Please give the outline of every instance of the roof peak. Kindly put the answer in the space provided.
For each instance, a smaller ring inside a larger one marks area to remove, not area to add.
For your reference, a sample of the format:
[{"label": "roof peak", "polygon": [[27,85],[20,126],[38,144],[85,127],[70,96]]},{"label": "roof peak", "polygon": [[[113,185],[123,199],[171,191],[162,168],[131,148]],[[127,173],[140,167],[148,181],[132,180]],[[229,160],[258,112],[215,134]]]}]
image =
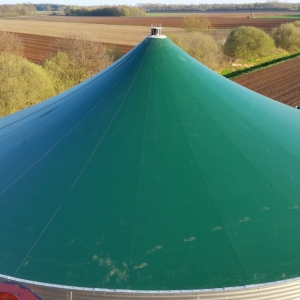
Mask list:
[{"label": "roof peak", "polygon": [[166,36],[164,35],[162,35],[162,25],[160,24],[151,24],[151,34],[147,37],[152,38],[166,38]]}]

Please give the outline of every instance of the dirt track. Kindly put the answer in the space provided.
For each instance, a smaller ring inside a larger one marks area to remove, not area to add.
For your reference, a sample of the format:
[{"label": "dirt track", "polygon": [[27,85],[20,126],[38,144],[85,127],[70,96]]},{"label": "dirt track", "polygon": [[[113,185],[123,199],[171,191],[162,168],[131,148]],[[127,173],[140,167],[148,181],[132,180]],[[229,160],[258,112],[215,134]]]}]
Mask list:
[{"label": "dirt track", "polygon": [[[48,58],[56,52],[56,47],[55,49],[54,43],[56,38],[48,36],[36,35],[21,33],[14,33],[22,39],[24,46],[25,53],[25,57],[29,60],[36,63],[42,63]],[[110,44],[105,44],[108,46],[115,46],[119,47],[122,53],[124,54],[131,50],[133,46],[126,45]]]},{"label": "dirt track", "polygon": [[284,63],[279,64],[275,66],[268,68],[236,78],[234,81],[254,91],[278,101],[288,105],[293,106],[300,105],[300,58],[297,58]]},{"label": "dirt track", "polygon": [[[16,18],[18,19],[39,21],[62,22],[84,23],[95,24],[122,25],[150,26],[151,24],[160,23],[165,27],[182,27],[182,16],[178,17],[107,17],[65,16],[44,16],[42,17],[32,17]],[[283,23],[291,22],[298,19],[272,19],[250,18],[246,18],[251,13],[208,13],[202,15],[207,15],[215,28],[233,28],[244,25],[248,26],[252,26],[268,30],[274,27],[276,27]],[[263,13],[263,15],[272,14],[270,13]],[[260,15],[260,12],[254,15]]]}]

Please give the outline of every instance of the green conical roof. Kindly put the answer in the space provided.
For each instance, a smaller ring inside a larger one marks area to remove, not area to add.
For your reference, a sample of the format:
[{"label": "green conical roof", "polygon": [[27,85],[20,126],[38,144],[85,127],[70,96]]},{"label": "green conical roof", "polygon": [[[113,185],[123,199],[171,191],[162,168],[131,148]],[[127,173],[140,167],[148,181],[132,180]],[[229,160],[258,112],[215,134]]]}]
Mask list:
[{"label": "green conical roof", "polygon": [[300,198],[299,194],[300,172],[300,114],[297,110],[250,91],[224,78],[197,62],[167,39],[147,38],[123,58],[107,69],[76,87],[40,104],[0,120],[0,210],[1,214],[0,273],[24,279],[56,284],[115,289],[155,290],[216,288],[270,282],[299,276],[300,264]]}]

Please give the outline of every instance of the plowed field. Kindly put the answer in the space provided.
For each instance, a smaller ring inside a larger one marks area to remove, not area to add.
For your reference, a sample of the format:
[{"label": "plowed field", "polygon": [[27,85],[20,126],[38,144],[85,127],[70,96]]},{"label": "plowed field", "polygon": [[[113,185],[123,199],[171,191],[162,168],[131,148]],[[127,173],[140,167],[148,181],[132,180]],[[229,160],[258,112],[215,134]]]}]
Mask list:
[{"label": "plowed field", "polygon": [[[29,60],[36,63],[42,63],[53,54],[57,52],[54,44],[55,40],[55,37],[38,35],[29,34],[21,33],[15,33],[22,39],[24,46],[25,53],[25,57]],[[118,46],[123,54],[124,54],[131,50],[134,46],[126,45],[112,44],[104,43],[108,46]]]},{"label": "plowed field", "polygon": [[278,101],[288,105],[293,106],[300,105],[300,57],[281,64],[242,76],[234,79],[235,82],[240,84],[254,91]]},{"label": "plowed field", "polygon": [[[165,27],[178,27],[182,26],[182,22],[183,16],[177,17],[97,17],[75,16],[45,16],[41,17],[37,16],[38,17],[24,17],[23,20],[40,21],[63,22],[84,23],[118,25],[150,26],[151,24],[160,23]],[[215,28],[235,28],[242,25],[258,27],[269,31],[271,28],[279,26],[280,24],[294,21],[294,19],[275,19],[247,18],[251,12],[246,13],[214,13],[202,14],[207,15]],[[258,13],[254,15],[260,15]],[[265,15],[269,13],[264,13]]]},{"label": "plowed field", "polygon": [[43,62],[53,54],[57,51],[54,50],[56,50],[54,45],[55,37],[45,36],[26,34],[20,33],[16,33],[22,40],[24,47],[25,53],[25,57],[29,60],[36,63],[41,63]]}]

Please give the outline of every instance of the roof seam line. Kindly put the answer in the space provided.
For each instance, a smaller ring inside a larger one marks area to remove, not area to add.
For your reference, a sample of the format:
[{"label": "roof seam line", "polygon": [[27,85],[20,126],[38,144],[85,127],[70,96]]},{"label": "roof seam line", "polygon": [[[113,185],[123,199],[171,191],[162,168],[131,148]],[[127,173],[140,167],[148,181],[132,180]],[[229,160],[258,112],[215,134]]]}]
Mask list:
[{"label": "roof seam line", "polygon": [[[295,203],[292,203],[277,187],[260,169],[242,150],[227,133],[224,131],[222,126],[218,123],[217,122],[214,117],[212,117],[217,125],[224,134],[225,135],[226,135],[231,142],[240,152],[247,160],[251,165],[255,166],[255,169],[260,173],[262,177],[266,179],[266,181],[270,182],[273,187],[285,200],[292,205],[295,205]],[[268,138],[275,143],[278,144],[275,140],[267,136],[264,132],[260,131],[261,134],[265,136],[264,137]],[[294,154],[287,150],[288,149],[282,148],[293,156],[295,156]],[[248,122],[249,126],[250,125],[252,124],[245,119],[244,120]],[[297,209],[297,212],[300,213],[300,210]]]},{"label": "roof seam line", "polygon": [[[144,155],[144,149],[145,135],[145,131],[144,132],[142,147],[141,161],[139,171],[138,188],[137,192],[135,209],[134,220],[132,238],[130,252],[129,263],[128,280],[128,284],[130,280],[130,275],[132,259],[132,255],[134,240],[135,233],[136,215],[138,205],[138,201],[139,187],[141,171],[143,155]],[[142,61],[137,73],[128,91],[130,90],[140,71],[145,59],[146,55],[148,52],[149,48],[147,48],[147,50]],[[148,107],[149,101],[148,101],[147,105],[146,116],[147,116]],[[145,130],[146,122],[146,118],[145,117],[144,130]],[[125,97],[127,97],[127,93]]]},{"label": "roof seam line", "polygon": [[[132,82],[126,94],[117,110],[112,119],[108,125],[105,131],[97,144],[95,148],[88,159],[86,163],[81,171],[73,184],[70,189],[69,192],[70,193],[74,187],[84,171],[87,166],[104,138],[115,119],[119,111],[127,97],[132,87],[141,68],[141,66],[140,67],[137,73]],[[109,92],[116,86],[118,82],[117,81],[113,87],[108,91],[103,98],[106,97]],[[98,105],[100,102],[100,101],[96,104]],[[144,63],[142,61],[142,63],[141,65]],[[93,108],[94,109],[96,106]]]},{"label": "roof seam line", "polygon": [[[74,127],[70,129],[70,131],[65,134],[55,145],[51,148],[37,161],[20,176],[4,190],[0,193],[0,195],[6,191],[9,188],[16,182],[40,161],[50,152],[67,136],[88,116],[99,104],[102,100],[100,99],[97,103]],[[51,223],[53,219],[61,207],[64,202],[65,202],[66,198],[70,191],[69,191],[55,212],[38,238],[35,242],[30,250],[27,254],[22,262],[15,272],[14,275],[15,276],[21,267],[24,262],[30,254],[44,233]],[[117,83],[115,83],[107,93],[102,98],[103,99],[114,87]]]},{"label": "roof seam line", "polygon": [[[207,191],[208,193],[214,208],[223,227],[228,240],[230,245],[233,250],[233,252],[235,255],[243,272],[246,279],[248,279],[246,273],[238,256],[234,248],[230,239],[227,231],[225,227],[218,211],[214,202],[206,181],[204,176],[203,175],[202,170],[197,159],[195,155],[189,139],[187,135],[188,134],[185,134],[189,146],[191,150],[199,169],[199,170]],[[178,115],[185,133],[187,132],[186,131],[179,113],[178,108],[175,101],[174,102],[177,112]],[[173,89],[170,89],[172,94],[174,94],[173,93]],[[174,99],[177,98],[173,95]],[[172,78],[171,75],[170,78]]]}]

